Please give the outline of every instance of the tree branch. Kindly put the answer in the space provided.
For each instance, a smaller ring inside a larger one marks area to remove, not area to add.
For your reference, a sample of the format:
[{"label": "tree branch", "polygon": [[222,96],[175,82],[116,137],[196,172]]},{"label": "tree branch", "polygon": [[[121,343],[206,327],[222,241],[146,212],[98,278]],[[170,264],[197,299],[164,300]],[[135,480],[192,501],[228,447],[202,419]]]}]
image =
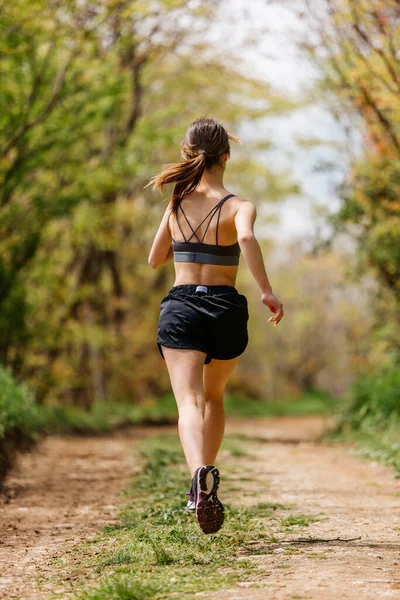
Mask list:
[{"label": "tree branch", "polygon": [[31,121],[24,124],[0,151],[0,157],[5,156],[19,141],[28,131],[32,129],[46,118],[54,109],[59,99],[68,70],[79,52],[76,48],[71,54],[64,66],[58,71],[54,84],[50,99],[49,99],[47,104],[39,114]]},{"label": "tree branch", "polygon": [[400,82],[396,72],[388,58],[382,49],[375,46],[366,33],[361,27],[360,21],[358,15],[356,8],[352,0],[348,0],[349,2],[351,13],[353,17],[354,21],[353,27],[358,35],[367,45],[371,49],[380,56],[383,62],[386,66],[387,70],[398,87],[400,88]]},{"label": "tree branch", "polygon": [[375,102],[370,95],[368,90],[366,88],[362,83],[358,82],[359,87],[363,94],[365,100],[375,113],[379,121],[382,125],[392,142],[400,156],[400,141],[397,137],[389,121],[378,107]]}]

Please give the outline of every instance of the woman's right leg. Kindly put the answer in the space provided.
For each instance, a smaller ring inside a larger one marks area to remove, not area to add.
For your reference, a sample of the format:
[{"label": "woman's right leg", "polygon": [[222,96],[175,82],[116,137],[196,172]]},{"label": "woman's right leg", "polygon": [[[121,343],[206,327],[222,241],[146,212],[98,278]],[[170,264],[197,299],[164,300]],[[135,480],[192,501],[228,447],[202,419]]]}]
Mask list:
[{"label": "woman's right leg", "polygon": [[188,466],[192,477],[196,468],[208,464],[205,459],[204,442],[204,418],[205,406],[203,384],[203,369],[206,353],[195,350],[172,349],[162,346],[163,354],[166,362],[173,391],[177,404],[179,416],[178,429],[180,438]]},{"label": "woman's right leg", "polygon": [[230,360],[220,360],[212,359],[211,363],[204,366],[204,374],[203,378],[205,399],[204,451],[205,464],[214,464],[224,435],[225,425],[224,398],[224,391],[228,380],[239,360],[240,356]]},{"label": "woman's right leg", "polygon": [[[205,352],[187,350],[169,349],[162,346],[163,353],[168,369],[173,390],[178,407],[179,415],[178,425],[180,438],[192,478],[192,486],[190,491],[191,499],[194,504],[197,520],[203,533],[216,533],[221,527],[224,520],[224,508],[217,496],[219,481],[219,472],[207,458],[205,445],[204,432],[205,400],[203,384]],[[227,366],[220,367],[219,371],[227,372]],[[221,376],[212,378],[214,382],[221,380]],[[206,381],[210,381],[210,378],[206,376]],[[213,393],[210,397],[214,397]]]}]

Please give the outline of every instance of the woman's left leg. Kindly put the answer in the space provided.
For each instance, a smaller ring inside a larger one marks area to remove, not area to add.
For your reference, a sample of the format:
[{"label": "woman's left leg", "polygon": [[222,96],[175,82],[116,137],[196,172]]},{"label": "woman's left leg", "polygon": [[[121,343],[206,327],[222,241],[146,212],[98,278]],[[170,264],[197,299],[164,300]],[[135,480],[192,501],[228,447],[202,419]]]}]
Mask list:
[{"label": "woman's left leg", "polygon": [[214,464],[224,435],[225,427],[224,394],[225,388],[229,378],[238,363],[240,356],[230,360],[222,360],[212,359],[211,363],[204,366],[204,372],[203,379],[205,399],[205,418],[204,433],[205,453],[204,457],[207,464]]},{"label": "woman's left leg", "polygon": [[203,384],[203,368],[206,354],[197,350],[173,349],[162,346],[163,354],[166,362],[173,391],[177,404],[179,416],[178,423],[178,431],[188,466],[192,477],[196,468],[205,465],[204,430],[204,424],[205,404]]}]

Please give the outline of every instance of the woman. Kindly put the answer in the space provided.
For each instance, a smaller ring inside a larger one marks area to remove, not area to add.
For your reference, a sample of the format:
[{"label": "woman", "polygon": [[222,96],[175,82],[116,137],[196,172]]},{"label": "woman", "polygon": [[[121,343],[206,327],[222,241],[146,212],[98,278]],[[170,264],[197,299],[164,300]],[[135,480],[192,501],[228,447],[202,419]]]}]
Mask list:
[{"label": "woman", "polygon": [[195,509],[199,525],[204,533],[213,533],[219,530],[224,520],[224,508],[217,496],[219,481],[219,471],[214,465],[223,437],[225,425],[223,398],[226,384],[247,344],[247,299],[235,289],[240,251],[261,291],[261,300],[275,315],[268,320],[277,326],[283,316],[283,305],[272,292],[265,268],[260,247],[253,232],[256,210],[252,203],[229,192],[222,183],[226,163],[230,156],[230,140],[240,142],[214,118],[199,118],[189,126],[181,148],[183,162],[166,165],[162,172],[154,176],[148,184],[162,191],[165,184],[175,183],[171,201],[166,210],[154,240],[148,261],[152,268],[157,268],[175,259],[175,285],[161,303],[157,341],[160,352],[165,359],[179,414],[178,431],[192,479],[187,509]]}]

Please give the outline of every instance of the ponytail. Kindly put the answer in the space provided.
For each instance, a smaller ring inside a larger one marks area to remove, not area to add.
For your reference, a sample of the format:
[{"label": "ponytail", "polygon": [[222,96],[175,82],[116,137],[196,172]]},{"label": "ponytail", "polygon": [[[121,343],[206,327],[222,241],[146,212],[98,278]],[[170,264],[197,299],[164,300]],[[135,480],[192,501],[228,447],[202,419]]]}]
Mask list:
[{"label": "ponytail", "polygon": [[153,190],[159,190],[161,193],[165,184],[176,182],[173,190],[172,199],[172,210],[176,209],[184,196],[194,191],[199,184],[205,169],[206,161],[205,153],[201,152],[196,156],[192,158],[188,158],[181,162],[167,164],[159,174],[155,175],[145,187],[153,184]]},{"label": "ponytail", "polygon": [[227,132],[219,122],[213,118],[202,117],[193,122],[187,132],[181,148],[182,162],[166,164],[160,173],[153,176],[145,188],[153,184],[153,189],[162,192],[164,185],[171,183],[175,183],[172,195],[172,211],[177,209],[184,196],[195,190],[199,185],[205,169],[219,163],[221,155],[227,152],[230,157],[230,141],[241,143],[239,138]]}]

